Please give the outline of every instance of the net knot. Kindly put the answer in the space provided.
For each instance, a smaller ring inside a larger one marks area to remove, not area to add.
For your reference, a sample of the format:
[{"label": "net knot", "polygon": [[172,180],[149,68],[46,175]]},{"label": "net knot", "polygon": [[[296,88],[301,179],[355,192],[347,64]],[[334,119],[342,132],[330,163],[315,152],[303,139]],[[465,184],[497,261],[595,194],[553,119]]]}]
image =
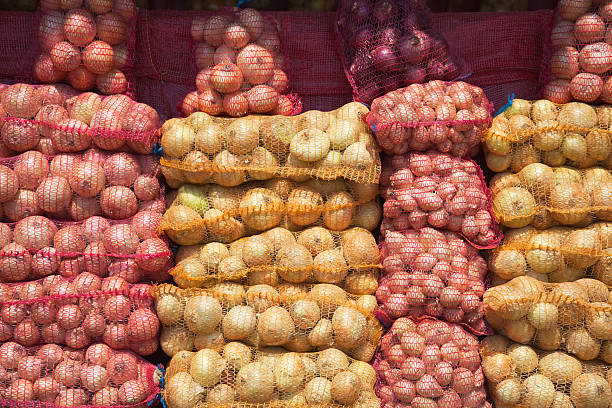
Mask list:
[{"label": "net knot", "polygon": [[497,116],[504,112],[505,110],[511,106],[515,97],[515,94],[513,93],[510,95],[508,95],[507,102],[506,104],[502,106],[499,110],[494,116]]}]

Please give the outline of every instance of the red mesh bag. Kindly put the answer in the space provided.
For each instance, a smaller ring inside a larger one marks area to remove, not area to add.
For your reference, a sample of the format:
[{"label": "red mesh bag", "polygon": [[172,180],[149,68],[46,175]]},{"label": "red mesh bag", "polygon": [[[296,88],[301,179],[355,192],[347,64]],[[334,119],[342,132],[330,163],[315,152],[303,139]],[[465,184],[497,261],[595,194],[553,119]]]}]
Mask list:
[{"label": "red mesh bag", "polygon": [[472,160],[453,157],[446,154],[436,152],[414,153],[402,156],[395,156],[384,167],[380,185],[387,190],[382,192],[386,200],[383,206],[383,220],[381,228],[382,232],[393,230],[400,231],[408,228],[417,229],[427,226],[458,232],[475,247],[482,249],[495,247],[501,242],[502,234],[491,212],[491,194],[485,183],[481,168]]},{"label": "red mesh bag", "polygon": [[128,81],[123,70],[132,65],[136,34],[137,9],[133,0],[60,2],[56,0],[43,0],[40,5],[41,11],[38,33],[41,54],[37,59],[34,66],[34,77],[42,83],[67,82],[77,90],[84,91],[96,89],[105,94],[120,94],[128,91]]},{"label": "red mesh bag", "polygon": [[448,44],[442,35],[432,27],[430,11],[424,1],[420,0],[410,2],[391,0],[340,0],[335,28],[337,47],[344,67],[345,73],[352,87],[355,100],[368,103],[387,92],[412,84],[433,80],[453,80],[467,74],[467,69],[450,53]]},{"label": "red mesh bag", "polygon": [[80,221],[93,216],[103,216],[112,219],[128,219],[140,211],[164,212],[163,187],[158,180],[159,164],[154,156],[136,155],[122,152],[113,154],[96,149],[91,149],[82,153],[47,156],[37,151],[28,151],[18,156],[0,159],[0,188],[3,213],[0,218],[15,222],[32,215],[45,215],[57,220]]},{"label": "red mesh bag", "polygon": [[32,346],[40,344],[63,344],[76,349],[82,349],[98,341],[102,341],[113,349],[129,349],[141,355],[152,355],[158,348],[160,323],[153,309],[153,298],[149,292],[152,285],[144,284],[130,284],[125,280],[116,276],[103,279],[90,273],[83,273],[72,279],[52,275],[40,280],[25,283],[9,284],[0,284],[0,341],[14,341],[24,346]]},{"label": "red mesh bag", "polygon": [[181,110],[185,117],[198,110],[211,115],[226,115],[234,117],[244,116],[248,113],[266,113],[278,115],[292,115],[301,112],[301,103],[296,95],[289,94],[290,88],[284,51],[279,38],[280,25],[273,18],[250,8],[242,9],[227,9],[220,11],[209,17],[196,17],[193,21],[190,30],[196,66],[199,72],[196,77],[196,91],[187,94],[181,105]]},{"label": "red mesh bag", "polygon": [[168,271],[173,265],[173,255],[167,240],[159,236],[157,231],[162,219],[162,214],[150,211],[141,211],[129,220],[115,221],[96,216],[91,217],[81,222],[54,222],[43,216],[28,216],[13,224],[0,223],[0,282],[17,282],[38,279],[53,274],[58,274],[67,278],[72,278],[84,271],[101,277],[118,276],[133,284],[145,280],[161,282],[169,279]]},{"label": "red mesh bag", "polygon": [[377,377],[375,393],[381,400],[381,408],[390,408],[400,406],[420,407],[491,408],[491,404],[486,401],[486,393],[479,349],[479,340],[459,326],[432,319],[423,320],[417,323],[407,318],[397,320],[383,338],[373,364]]},{"label": "red mesh bag", "polygon": [[482,298],[485,288],[484,280],[487,273],[487,264],[474,248],[458,235],[451,232],[443,232],[427,227],[417,231],[387,232],[381,248],[381,255],[383,259],[383,269],[376,296],[380,305],[376,314],[382,322],[388,324],[395,319],[404,316],[418,319],[427,316],[438,317],[449,322],[467,324],[474,332],[483,333],[487,331],[483,318]]},{"label": "red mesh bag", "polygon": [[0,157],[12,156],[20,152],[35,149],[49,155],[65,152],[79,152],[93,146],[107,150],[127,149],[137,153],[150,154],[154,143],[159,139],[161,122],[156,111],[151,106],[137,102],[124,95],[114,95],[103,97],[91,92],[80,93],[66,85],[59,84],[55,85],[35,86],[24,84],[0,85]]},{"label": "red mesh bag", "polygon": [[447,83],[440,81],[431,81],[424,85],[416,84],[389,93],[373,101],[371,110],[365,119],[374,131],[379,145],[386,151],[393,154],[403,154],[410,150],[424,151],[432,148],[441,152],[461,157],[469,155],[476,156],[480,151],[480,140],[482,132],[491,124],[492,107],[482,89],[463,82]]},{"label": "red mesh bag", "polygon": [[145,408],[156,402],[161,390],[159,385],[162,371],[139,356],[128,351],[118,352],[101,343],[93,344],[85,350],[77,350],[52,344],[35,347],[25,347],[12,341],[0,345],[0,371],[2,375],[0,382],[0,405],[5,407],[24,408],[97,407]]}]

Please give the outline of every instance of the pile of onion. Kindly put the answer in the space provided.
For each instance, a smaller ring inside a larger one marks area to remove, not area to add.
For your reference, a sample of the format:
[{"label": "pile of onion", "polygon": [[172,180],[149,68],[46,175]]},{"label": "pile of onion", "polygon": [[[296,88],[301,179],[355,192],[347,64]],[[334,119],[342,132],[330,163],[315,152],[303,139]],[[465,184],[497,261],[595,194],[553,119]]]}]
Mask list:
[{"label": "pile of onion", "polygon": [[377,183],[380,172],[378,150],[371,131],[362,119],[370,110],[361,103],[351,102],[333,111],[325,112],[314,110],[293,116],[250,116],[236,119],[211,116],[203,112],[196,112],[184,119],[172,118],[163,124],[160,144],[163,150],[162,162],[164,175],[169,185],[174,189],[185,183],[203,184],[210,182],[228,187],[239,185],[248,180],[266,180],[276,177],[288,178],[295,181],[305,181],[311,178],[330,180],[341,178],[361,183]]},{"label": "pile of onion", "polygon": [[289,90],[289,81],[284,69],[285,64],[278,33],[277,23],[269,17],[265,17],[255,10],[247,7],[236,12],[219,12],[208,18],[197,17],[191,22],[191,37],[195,44],[195,61],[199,72],[196,78],[196,90],[186,95],[181,106],[182,113],[186,116],[198,111],[216,116],[224,114],[233,117],[240,117],[250,113],[260,114],[265,113],[288,116],[299,112],[299,108],[287,94]]},{"label": "pile of onion", "polygon": [[[378,191],[378,184],[363,184],[351,183],[347,185],[343,180],[323,181],[314,179],[298,185],[286,179],[272,179],[265,182],[251,182],[237,187],[225,187],[209,184],[202,186],[187,184],[180,187],[161,224],[161,229],[167,232],[171,239],[182,245],[190,245],[203,241],[203,236],[225,243],[232,242],[246,235],[248,231],[266,231],[279,226],[294,230],[316,225],[320,225],[330,230],[341,231],[353,226],[361,227],[372,230],[378,227],[382,212],[379,202],[375,199]],[[184,226],[188,226],[191,230],[199,229],[202,237],[189,237],[181,236]]]},{"label": "pile of onion", "polygon": [[416,323],[408,318],[400,318],[394,322],[389,331],[382,337],[380,351],[374,363],[374,369],[380,379],[376,391],[383,408],[390,408],[400,404],[418,408],[433,407],[480,407],[491,408],[490,404],[485,401],[486,395],[477,338],[458,325],[451,324],[433,319],[422,320]]},{"label": "pile of onion", "polygon": [[112,95],[103,97],[92,92],[78,92],[66,85],[59,84],[38,86],[17,83],[0,89],[0,156],[6,157],[30,150],[37,150],[47,155],[81,152],[93,146],[102,149],[115,151],[126,148],[138,154],[150,154],[154,143],[158,138],[158,130],[161,124],[158,114],[150,105],[138,103],[125,95]]},{"label": "pile of onion", "polygon": [[378,287],[379,252],[373,235],[365,229],[355,228],[339,233],[320,227],[312,227],[298,233],[292,233],[284,228],[278,227],[261,234],[239,239],[228,245],[218,242],[213,242],[203,245],[179,247],[176,258],[177,266],[169,272],[178,286],[184,288],[209,286],[211,282],[222,281],[231,281],[245,283],[250,286],[264,284],[276,287],[282,283],[292,283],[297,284],[311,282],[334,284],[353,294],[360,295],[373,295]]},{"label": "pile of onion", "polygon": [[497,244],[501,238],[501,233],[490,212],[490,197],[480,168],[474,161],[453,157],[446,154],[431,151],[426,153],[413,153],[401,156],[393,156],[389,166],[384,166],[380,185],[386,188],[381,231],[401,231],[407,229],[419,229],[427,226],[457,232],[477,246],[491,247]]},{"label": "pile of onion", "polygon": [[81,153],[66,153],[49,156],[34,150],[25,152],[18,156],[0,160],[0,201],[4,213],[2,218],[16,222],[28,216],[45,215],[56,220],[82,221],[93,216],[102,216],[115,220],[123,220],[133,217],[139,211],[162,213],[166,207],[163,198],[163,188],[158,180],[159,164],[153,156],[118,153],[113,154],[93,148]]},{"label": "pile of onion", "polygon": [[398,155],[411,151],[424,151],[432,149],[458,157],[475,156],[480,152],[480,141],[482,132],[490,125],[492,107],[482,89],[464,82],[446,83],[442,81],[432,81],[422,85],[416,84],[390,92],[372,101],[371,111],[366,120],[375,132],[377,140],[382,149],[391,154]]},{"label": "pile of onion", "polygon": [[50,406],[75,407],[80,406],[137,406],[154,400],[156,395],[160,391],[159,382],[160,374],[153,364],[130,352],[113,350],[103,343],[97,343],[90,346],[85,350],[77,350],[53,344],[49,344],[39,347],[25,347],[13,342],[5,342],[0,347],[0,399],[3,405],[31,405],[46,404]]},{"label": "pile of onion", "polygon": [[275,287],[265,284],[246,286],[231,282],[222,282],[205,289],[182,289],[166,284],[156,286],[154,292],[156,311],[162,326],[160,341],[162,350],[172,357],[179,352],[214,348],[232,341],[238,341],[254,347],[279,346],[294,352],[307,352],[335,347],[359,361],[370,361],[373,356],[381,334],[381,327],[373,315],[376,305],[376,298],[370,295],[352,296],[336,285],[328,284],[304,285],[284,283]]},{"label": "pile of onion", "polygon": [[483,313],[482,296],[485,290],[484,279],[487,272],[487,265],[476,249],[454,232],[441,232],[427,226],[417,231],[387,232],[381,251],[383,259],[383,273],[376,295],[385,318],[392,320],[404,316],[419,318],[425,315],[440,318],[447,322],[467,324],[478,332],[485,332]]},{"label": "pile of onion", "polygon": [[549,352],[535,349],[527,345],[514,343],[499,335],[484,338],[480,346],[480,353],[482,357],[482,370],[490,387],[491,396],[496,406],[514,407],[518,406],[533,407],[608,407],[612,401],[612,372],[609,365],[600,363],[586,364],[572,356],[562,352]]},{"label": "pile of onion", "polygon": [[87,272],[83,272],[71,280],[57,275],[52,275],[40,280],[16,284],[0,284],[0,342],[13,341],[24,346],[32,346],[40,344],[62,344],[74,349],[81,349],[99,341],[116,350],[131,350],[140,355],[151,355],[158,349],[160,322],[153,310],[153,299],[150,293],[151,284],[130,284],[124,279],[117,276],[102,278]]},{"label": "pile of onion", "polygon": [[182,351],[174,355],[166,372],[165,381],[164,398],[169,408],[188,408],[199,405],[234,404],[268,404],[294,406],[305,406],[309,405],[322,406],[380,408],[380,403],[374,393],[376,373],[368,363],[354,360],[338,349],[332,348],[314,353],[298,353],[272,349],[255,349],[238,342],[230,342],[224,346],[214,349],[203,349],[196,352]]},{"label": "pile of onion", "polygon": [[41,1],[42,14],[38,30],[38,37],[42,52],[36,61],[34,68],[34,75],[37,80],[44,83],[66,82],[76,89],[82,91],[96,89],[104,94],[121,94],[127,91],[128,83],[123,70],[129,62],[131,50],[130,37],[135,37],[134,27],[137,10],[134,0],[119,0],[89,1],[53,1]]},{"label": "pile of onion", "polygon": [[487,290],[483,299],[487,322],[501,334],[516,342],[533,345],[540,349],[548,351],[561,350],[574,355],[581,360],[599,359],[612,364],[612,329],[609,322],[612,317],[612,305],[610,301],[610,290],[605,284],[597,280],[587,278],[565,283],[543,283],[526,275]]},{"label": "pile of onion", "polygon": [[530,164],[541,163],[554,167],[566,165],[579,168],[587,168],[599,165],[612,170],[612,134],[609,130],[612,109],[608,106],[594,107],[583,103],[573,102],[559,106],[548,100],[529,101],[516,98],[503,113],[495,117],[490,128],[485,131],[483,138],[486,163],[493,172],[509,171],[517,173]]},{"label": "pile of onion", "polygon": [[566,103],[572,100],[587,102],[599,101],[612,104],[612,90],[609,72],[612,67],[612,38],[606,28],[608,22],[612,20],[612,5],[607,1],[575,0],[564,0],[558,2],[555,21],[550,34],[550,46],[552,50],[552,54],[547,60],[550,79],[543,89],[544,97],[556,103]]}]

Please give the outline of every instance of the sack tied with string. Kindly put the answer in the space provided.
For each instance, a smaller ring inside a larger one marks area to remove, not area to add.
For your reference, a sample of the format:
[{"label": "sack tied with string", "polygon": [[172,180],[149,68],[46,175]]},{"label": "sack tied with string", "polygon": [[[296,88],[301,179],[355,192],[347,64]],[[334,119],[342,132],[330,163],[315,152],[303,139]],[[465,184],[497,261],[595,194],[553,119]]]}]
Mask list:
[{"label": "sack tied with string", "polygon": [[373,314],[376,304],[375,297],[368,295],[358,296],[350,295],[338,286],[329,284],[306,285],[284,284],[275,288],[264,284],[247,287],[227,281],[206,289],[195,288],[183,289],[167,284],[157,285],[154,290],[157,314],[162,324],[160,340],[162,350],[171,357],[180,351],[193,351],[223,345],[232,341],[239,341],[254,347],[280,346],[290,351],[301,352],[338,348],[351,357],[363,361],[371,361],[383,330]]},{"label": "sack tied with string", "polygon": [[91,147],[114,151],[122,149],[141,154],[151,154],[153,144],[159,139],[160,118],[154,108],[146,104],[137,102],[125,95],[101,96],[92,92],[81,93],[66,85],[60,84],[37,86],[22,84],[6,85],[2,84],[0,88],[0,157],[12,156],[30,150],[37,150],[47,155],[81,152]]},{"label": "sack tied with string", "polygon": [[357,226],[372,230],[378,227],[381,216],[381,207],[376,198],[378,188],[377,184],[366,184],[346,183],[342,180],[327,181],[313,180],[298,184],[286,179],[272,179],[265,182],[253,182],[234,187],[223,187],[210,184],[202,186],[184,185],[176,191],[176,195],[163,217],[160,227],[173,241],[180,245],[191,245],[216,241],[228,243],[243,237],[265,231],[278,226],[294,231],[298,231],[311,226],[320,225],[335,231],[341,231],[353,226]]},{"label": "sack tied with string", "polygon": [[515,278],[505,284],[488,289],[483,298],[487,322],[501,334],[516,342],[532,345],[540,349],[548,351],[561,350],[574,355],[582,361],[599,359],[612,364],[612,332],[610,322],[612,318],[612,310],[609,287],[595,279],[583,278],[573,282],[555,283],[544,283],[527,276]]},{"label": "sack tied with string", "polygon": [[483,318],[482,298],[485,288],[484,280],[487,273],[487,265],[476,249],[454,232],[441,232],[429,227],[418,230],[411,230],[400,232],[387,232],[381,247],[381,252],[383,269],[376,296],[380,304],[376,315],[384,324],[389,325],[396,319],[405,316],[415,319],[426,317],[436,317],[449,322],[465,324],[477,333],[483,333],[487,331]]},{"label": "sack tied with string", "polygon": [[379,251],[374,238],[370,232],[357,227],[340,233],[320,227],[312,227],[299,233],[292,233],[285,229],[278,227],[266,232],[237,240],[228,245],[218,242],[214,242],[202,245],[180,247],[176,256],[177,265],[169,271],[177,285],[182,288],[197,287],[209,287],[218,282],[232,281],[246,284],[250,286],[265,284],[276,287],[284,283],[296,284],[305,283],[325,283],[338,285],[349,293],[360,295],[373,295],[378,287],[380,263]]},{"label": "sack tied with string", "polygon": [[55,0],[43,0],[40,4],[40,18],[38,30],[38,36],[41,52],[34,65],[34,77],[42,83],[67,82],[75,89],[85,91],[95,89],[104,94],[124,94],[129,86],[124,70],[133,64],[136,35],[137,9],[134,0],[59,2]]},{"label": "sack tied with string", "polygon": [[372,103],[371,111],[366,115],[366,120],[374,132],[378,143],[385,152],[396,155],[414,151],[426,151],[432,149],[458,157],[475,156],[480,153],[480,140],[482,132],[490,125],[493,106],[489,101],[481,88],[460,81],[456,82],[433,81],[423,84],[415,84],[388,93],[375,99]]},{"label": "sack tied with string", "polygon": [[329,180],[340,178],[361,183],[377,183],[380,172],[380,162],[375,141],[362,117],[369,111],[365,105],[353,102],[331,112],[310,111],[294,116],[260,116],[252,115],[237,119],[214,117],[198,111],[184,119],[173,118],[165,122],[162,127],[161,146],[164,154],[160,161],[168,184],[175,188],[186,182],[202,184],[209,182],[228,187],[239,185],[248,180],[265,180],[275,177],[290,178],[295,181],[303,181],[313,178]]},{"label": "sack tied with string", "polygon": [[1,318],[0,331],[2,341],[13,341],[25,346],[32,346],[40,344],[58,344],[77,349],[81,349],[99,341],[117,350],[129,349],[140,355],[151,355],[158,349],[160,323],[153,309],[153,299],[150,292],[151,284],[131,284],[118,276],[103,278],[84,272],[73,278],[64,278],[55,274],[39,280],[23,283],[0,284],[0,314]]}]

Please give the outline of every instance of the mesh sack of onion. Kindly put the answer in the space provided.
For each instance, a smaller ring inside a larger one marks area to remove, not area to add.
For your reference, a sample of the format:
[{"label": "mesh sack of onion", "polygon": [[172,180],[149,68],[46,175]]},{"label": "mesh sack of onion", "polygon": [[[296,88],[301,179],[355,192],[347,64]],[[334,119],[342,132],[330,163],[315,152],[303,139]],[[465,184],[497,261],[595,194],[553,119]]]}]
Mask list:
[{"label": "mesh sack of onion", "polygon": [[323,283],[338,285],[349,293],[357,295],[373,295],[378,287],[380,263],[379,251],[373,236],[369,231],[359,228],[350,229],[344,232],[339,232],[320,227],[312,227],[298,233],[293,233],[286,229],[278,227],[260,234],[237,240],[228,245],[220,242],[212,242],[205,245],[183,246],[178,248],[176,260],[178,265],[169,271],[177,285],[182,288],[211,286],[215,283],[233,281],[251,286],[264,284],[276,287],[282,284]]},{"label": "mesh sack of onion", "polygon": [[271,16],[262,14],[252,8],[238,9],[224,8],[210,16],[194,18],[190,30],[196,66],[199,72],[196,77],[196,90],[186,95],[179,110],[186,116],[199,111],[215,116],[224,115],[235,117],[244,116],[248,113],[282,115],[289,116],[301,112],[301,103],[297,95],[290,93],[289,70],[286,54],[279,37],[279,24]]},{"label": "mesh sack of onion", "polygon": [[522,228],[530,225],[542,230],[557,225],[567,225],[580,228],[587,226],[596,221],[612,221],[611,199],[612,195],[612,175],[609,170],[599,167],[579,170],[568,167],[553,167],[540,163],[533,163],[526,166],[516,174],[504,173],[495,176],[490,183],[493,198],[491,207],[496,219],[501,225],[511,228]]},{"label": "mesh sack of onion", "polygon": [[66,278],[56,275],[51,275],[39,280],[23,283],[0,284],[0,333],[2,341],[13,341],[25,346],[32,346],[42,344],[59,344],[78,349],[84,348],[96,342],[101,341],[116,350],[129,349],[141,355],[152,355],[158,348],[160,323],[153,309],[153,298],[150,293],[151,284],[130,284],[125,280],[117,276],[102,278],[85,271],[73,278]]},{"label": "mesh sack of onion", "polygon": [[93,216],[103,216],[113,220],[126,219],[134,216],[138,211],[161,212],[165,211],[164,188],[159,181],[159,164],[154,156],[123,153],[111,153],[96,149],[91,149],[81,153],[68,153],[48,156],[36,151],[27,151],[18,156],[7,158],[0,158],[0,201],[3,210],[0,219],[15,222],[32,215],[44,215],[58,220],[81,221]]},{"label": "mesh sack of onion", "polygon": [[482,369],[488,384],[488,389],[495,406],[512,407],[540,407],[544,406],[563,407],[608,406],[612,400],[612,390],[610,386],[612,371],[609,364],[601,362],[585,362],[563,352],[544,351],[530,346],[513,342],[502,336],[496,335],[483,339],[480,346],[480,352],[482,359]]},{"label": "mesh sack of onion", "polygon": [[36,80],[45,83],[66,82],[79,91],[97,90],[104,94],[124,94],[130,86],[123,70],[133,65],[136,31],[137,9],[133,0],[117,0],[64,2],[55,0],[42,0],[40,6],[38,36],[41,53],[34,65],[34,76]]},{"label": "mesh sack of onion", "polygon": [[526,275],[544,282],[560,283],[573,281],[586,277],[591,277],[600,281],[607,285],[612,286],[612,258],[610,250],[612,246],[612,223],[599,222],[583,228],[569,227],[555,227],[544,230],[538,230],[532,226],[506,231],[502,244],[490,252],[488,259],[489,270],[494,274],[493,284],[500,284],[519,276]]},{"label": "mesh sack of onion", "polygon": [[448,322],[464,324],[477,334],[487,333],[488,329],[484,321],[482,298],[485,288],[485,277],[487,273],[487,264],[475,248],[457,234],[449,231],[441,232],[429,227],[418,230],[410,230],[399,232],[388,231],[381,245],[382,269],[376,296],[380,305],[377,310],[377,317],[388,327],[395,319],[405,316],[415,319],[426,317],[436,317]]},{"label": "mesh sack of onion", "polygon": [[412,151],[424,151],[432,149],[458,157],[475,156],[480,152],[480,141],[482,132],[491,125],[491,114],[493,105],[489,102],[482,89],[464,82],[454,82],[432,81],[423,85],[415,84],[388,93],[375,99],[372,103],[371,111],[367,115],[365,120],[374,131],[377,140],[382,149],[389,153],[397,155]]},{"label": "mesh sack of onion", "polygon": [[144,408],[158,401],[160,390],[161,371],[138,355],[128,351],[116,351],[101,343],[92,344],[85,350],[79,350],[52,344],[34,347],[25,347],[14,342],[5,342],[0,347],[0,371],[2,375],[0,382],[0,404],[6,407],[19,408],[102,407]]},{"label": "mesh sack of onion", "polygon": [[612,102],[612,91],[610,79],[610,71],[612,67],[612,37],[606,27],[612,19],[612,5],[607,1],[575,0],[563,0],[558,2],[555,14],[545,48],[544,70],[541,76],[543,97],[557,103],[565,103],[575,100],[585,102]]},{"label": "mesh sack of onion", "polygon": [[103,97],[91,92],[78,92],[66,85],[61,84],[38,86],[24,84],[4,85],[0,86],[0,157],[6,157],[30,150],[37,150],[47,155],[80,152],[92,147],[115,151],[121,149],[141,154],[151,154],[152,147],[159,137],[161,123],[157,112],[149,105],[136,102],[125,95],[112,95]]},{"label": "mesh sack of onion", "polygon": [[486,393],[480,355],[478,351],[479,343],[477,338],[458,325],[432,319],[427,319],[417,322],[405,317],[396,320],[387,333],[382,337],[380,348],[376,355],[373,365],[377,375],[376,394],[380,399],[382,408],[408,405],[419,408],[439,407],[476,408],[491,408],[491,404],[486,401]]},{"label": "mesh sack of onion", "polygon": [[160,228],[175,242],[180,245],[191,245],[216,241],[229,243],[243,237],[265,231],[275,227],[281,227],[294,231],[300,230],[311,226],[323,226],[332,230],[341,231],[353,226],[372,230],[378,227],[382,211],[376,196],[378,188],[377,184],[366,184],[346,183],[342,180],[327,181],[313,180],[298,184],[286,179],[272,179],[264,182],[252,182],[235,187],[223,187],[211,184],[200,186],[187,184],[172,192],[168,197],[173,200],[161,221]]},{"label": "mesh sack of onion", "polygon": [[609,299],[610,293],[609,287],[596,279],[584,278],[573,282],[553,283],[544,283],[528,276],[516,277],[505,284],[486,290],[483,300],[487,322],[501,334],[516,342],[532,345],[540,349],[548,351],[562,350],[584,361],[599,359],[612,364],[612,334],[609,322],[612,315],[612,306]]},{"label": "mesh sack of onion", "polygon": [[340,0],[335,25],[336,45],[346,75],[352,87],[355,100],[371,103],[373,99],[386,93],[411,84],[434,80],[453,80],[468,74],[467,67],[452,54],[444,37],[432,27],[430,10],[423,0],[407,2],[392,0]]},{"label": "mesh sack of onion", "polygon": [[161,146],[163,150],[161,161],[165,177],[171,186],[177,186],[191,179],[199,183],[211,182],[228,187],[238,185],[248,180],[264,180],[279,176],[298,181],[304,181],[310,178],[331,179],[341,178],[362,183],[377,183],[380,172],[380,161],[376,144],[368,127],[362,117],[370,111],[364,104],[350,103],[331,112],[309,111],[292,117],[278,116],[251,116],[235,119],[214,117],[201,112],[195,113],[184,119],[173,118],[165,122],[162,127]]},{"label": "mesh sack of onion", "polygon": [[492,248],[498,245],[502,238],[502,233],[494,219],[491,209],[491,194],[485,182],[481,168],[472,160],[459,158],[433,151],[423,153],[412,153],[404,155],[396,155],[384,163],[380,182],[385,200],[383,207],[383,219],[381,229],[383,234],[387,231],[423,228],[427,226],[458,232],[473,245],[479,249]]},{"label": "mesh sack of onion", "polygon": [[365,408],[380,408],[380,403],[374,392],[376,374],[370,364],[352,358],[336,348],[315,352],[289,352],[272,348],[253,348],[239,342],[230,342],[222,347],[205,348],[195,352],[182,350],[173,356],[166,371],[164,388],[162,396],[169,408],[239,406],[249,408],[274,406],[281,408],[315,406]]},{"label": "mesh sack of onion", "polygon": [[507,109],[493,119],[491,127],[483,133],[483,145],[487,166],[494,172],[506,172],[519,173],[523,168],[534,163],[541,163],[551,167],[567,166],[581,168],[601,166],[612,170],[612,133],[609,129],[612,117],[612,108],[606,105],[593,106],[577,102],[562,104],[555,104],[547,100],[529,101],[515,98]]},{"label": "mesh sack of onion", "polygon": [[160,340],[162,350],[171,357],[180,351],[190,351],[219,346],[232,341],[238,341],[254,347],[281,346],[289,351],[306,352],[331,348],[338,348],[353,358],[363,361],[371,361],[383,330],[373,314],[377,301],[372,295],[352,296],[336,285],[328,284],[309,285],[284,283],[275,288],[265,284],[246,286],[231,282],[222,282],[205,289],[197,288],[181,289],[168,284],[157,285],[154,289],[157,314],[162,325]]}]

